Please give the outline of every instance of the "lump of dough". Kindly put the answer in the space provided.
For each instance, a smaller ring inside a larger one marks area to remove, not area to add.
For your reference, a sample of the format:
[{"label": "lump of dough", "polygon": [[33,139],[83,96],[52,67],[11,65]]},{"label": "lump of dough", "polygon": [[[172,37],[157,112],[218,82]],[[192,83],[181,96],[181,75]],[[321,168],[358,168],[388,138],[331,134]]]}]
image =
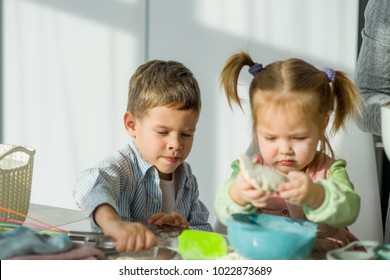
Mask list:
[{"label": "lump of dough", "polygon": [[276,172],[269,167],[254,163],[252,161],[246,154],[241,154],[240,159],[240,169],[244,175],[245,179],[252,183],[255,188],[261,189],[267,192],[276,192],[278,191],[277,187],[283,182],[288,181],[287,177],[283,175]]}]

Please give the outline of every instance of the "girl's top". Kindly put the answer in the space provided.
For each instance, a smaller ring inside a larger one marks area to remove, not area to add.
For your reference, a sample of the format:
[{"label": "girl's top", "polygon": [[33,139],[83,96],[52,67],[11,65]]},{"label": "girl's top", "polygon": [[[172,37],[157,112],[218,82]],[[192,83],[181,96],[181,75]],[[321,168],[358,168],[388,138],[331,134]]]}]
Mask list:
[{"label": "girl's top", "polygon": [[[146,224],[147,219],[161,210],[163,200],[158,171],[155,167],[142,159],[142,157],[132,141],[126,147],[116,152],[99,163],[95,167],[83,171],[77,178],[73,194],[77,204],[85,213],[90,219],[92,230],[97,231],[102,231],[95,222],[93,218],[93,212],[99,205],[106,204],[110,205],[118,213],[122,220]],[[212,231],[212,227],[208,222],[209,212],[205,205],[199,200],[199,192],[196,178],[194,176],[188,163],[184,162],[174,171],[173,175],[176,189],[174,205],[173,209],[177,212],[189,222],[190,228],[208,231]]]},{"label": "girl's top", "polygon": [[[315,251],[324,252],[337,248],[342,247],[349,243],[358,240],[346,227],[352,224],[357,219],[360,208],[360,198],[354,190],[353,184],[350,181],[347,173],[345,169],[346,163],[344,160],[334,160],[328,157],[325,162],[309,175],[311,179],[323,187],[325,193],[324,200],[321,206],[316,209],[312,209],[306,205],[302,207],[290,204],[280,197],[275,193],[270,199],[266,207],[259,209],[250,204],[245,206],[241,206],[235,203],[231,198],[228,192],[229,188],[239,173],[239,162],[237,160],[232,163],[233,172],[231,176],[218,191],[215,206],[217,218],[226,226],[227,220],[232,213],[263,213],[289,217],[314,222],[318,224],[318,230],[316,243],[314,249]],[[261,158],[258,154],[256,157]]]}]

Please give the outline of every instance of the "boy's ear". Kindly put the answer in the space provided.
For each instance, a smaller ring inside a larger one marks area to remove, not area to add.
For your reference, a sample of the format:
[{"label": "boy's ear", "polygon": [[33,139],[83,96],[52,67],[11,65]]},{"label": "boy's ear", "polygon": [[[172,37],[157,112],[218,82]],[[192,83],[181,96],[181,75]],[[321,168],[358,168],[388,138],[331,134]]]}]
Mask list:
[{"label": "boy's ear", "polygon": [[124,115],[124,122],[125,128],[129,135],[134,138],[136,137],[136,120],[134,116],[131,112],[126,112]]}]

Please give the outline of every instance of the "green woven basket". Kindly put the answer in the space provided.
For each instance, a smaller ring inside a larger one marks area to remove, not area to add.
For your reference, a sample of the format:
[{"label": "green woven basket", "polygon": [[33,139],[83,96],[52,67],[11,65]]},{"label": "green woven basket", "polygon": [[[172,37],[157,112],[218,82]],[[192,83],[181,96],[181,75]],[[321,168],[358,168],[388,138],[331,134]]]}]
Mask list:
[{"label": "green woven basket", "polygon": [[[35,151],[35,149],[27,147],[7,144],[0,144],[0,207],[10,209],[21,213],[27,215],[29,208],[32,184],[33,166]],[[0,218],[2,218],[0,222],[7,222],[8,219],[13,219],[23,221],[25,221],[25,217],[14,213],[10,213],[0,209]]]}]

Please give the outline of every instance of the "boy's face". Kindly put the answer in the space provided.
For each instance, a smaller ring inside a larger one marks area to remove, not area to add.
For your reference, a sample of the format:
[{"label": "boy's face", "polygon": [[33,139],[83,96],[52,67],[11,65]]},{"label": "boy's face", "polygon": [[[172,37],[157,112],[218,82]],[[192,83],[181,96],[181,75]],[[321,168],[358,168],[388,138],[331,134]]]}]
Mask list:
[{"label": "boy's face", "polygon": [[192,110],[178,110],[171,107],[163,106],[159,106],[148,110],[147,114],[141,119],[135,119],[132,113],[126,112],[125,117],[124,116],[126,129],[133,138],[136,146],[143,158],[145,160],[156,167],[159,173],[161,179],[170,180],[173,172],[187,157],[191,150],[194,138],[195,131],[199,116]]}]

